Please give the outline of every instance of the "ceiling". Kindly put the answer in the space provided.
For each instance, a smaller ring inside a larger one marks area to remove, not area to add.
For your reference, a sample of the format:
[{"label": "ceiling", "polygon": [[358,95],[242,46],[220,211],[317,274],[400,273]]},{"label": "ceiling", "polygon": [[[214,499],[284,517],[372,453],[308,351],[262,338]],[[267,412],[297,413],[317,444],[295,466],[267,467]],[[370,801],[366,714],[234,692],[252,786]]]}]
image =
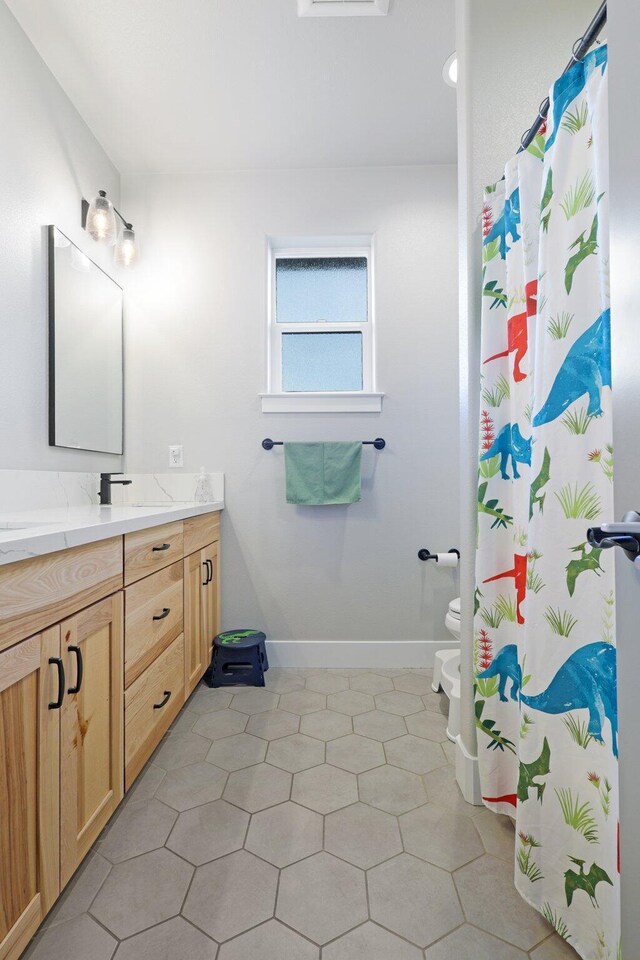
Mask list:
[{"label": "ceiling", "polygon": [[455,92],[443,83],[442,66],[454,47],[454,4],[449,0],[392,0],[388,17],[298,18],[296,0],[5,0],[26,33],[121,173],[176,172],[223,169],[325,167],[455,162],[456,137]]}]

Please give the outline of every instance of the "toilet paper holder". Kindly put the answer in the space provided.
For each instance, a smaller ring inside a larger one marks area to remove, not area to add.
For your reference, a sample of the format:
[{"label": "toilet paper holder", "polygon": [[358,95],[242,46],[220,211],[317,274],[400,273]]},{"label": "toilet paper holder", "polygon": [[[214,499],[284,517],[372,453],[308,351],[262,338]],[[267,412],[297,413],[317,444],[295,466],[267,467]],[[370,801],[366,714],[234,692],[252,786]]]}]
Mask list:
[{"label": "toilet paper holder", "polygon": [[[436,564],[438,561],[438,555],[430,552],[428,548],[421,548],[418,552],[418,558],[422,561],[435,560]],[[460,551],[455,548],[451,548],[446,552],[456,554],[457,558],[460,559]]]}]

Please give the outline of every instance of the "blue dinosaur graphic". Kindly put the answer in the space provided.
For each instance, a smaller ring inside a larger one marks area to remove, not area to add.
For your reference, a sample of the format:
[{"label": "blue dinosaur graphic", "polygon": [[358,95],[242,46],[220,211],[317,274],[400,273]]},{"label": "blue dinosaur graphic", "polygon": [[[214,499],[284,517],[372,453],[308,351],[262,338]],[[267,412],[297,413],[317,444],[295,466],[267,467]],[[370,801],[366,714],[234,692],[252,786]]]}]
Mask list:
[{"label": "blue dinosaur graphic", "polygon": [[495,222],[483,241],[485,246],[499,238],[500,242],[500,256],[504,261],[510,247],[507,247],[507,235],[511,237],[512,243],[516,243],[520,238],[518,227],[521,221],[520,216],[520,201],[519,188],[516,188],[510,196],[505,199],[504,210]]},{"label": "blue dinosaur graphic", "polygon": [[563,116],[570,105],[580,94],[584,89],[591,75],[599,66],[604,74],[607,64],[607,48],[605,44],[588,53],[582,60],[576,63],[556,81],[553,91],[553,129],[546,142],[545,151],[552,148],[561,125]]},{"label": "blue dinosaur graphic", "polygon": [[561,714],[577,709],[587,709],[589,713],[588,733],[598,742],[603,743],[603,727],[605,718],[609,720],[611,728],[613,755],[618,757],[617,730],[617,682],[616,651],[612,645],[603,641],[598,641],[584,646],[573,653],[559,668],[546,690],[537,695],[520,695],[521,702],[533,709],[549,714]]},{"label": "blue dinosaur graphic", "polygon": [[476,675],[479,679],[487,679],[495,676],[499,676],[499,685],[498,689],[500,700],[504,702],[509,702],[505,690],[507,680],[511,679],[511,689],[510,693],[511,699],[517,701],[522,682],[522,674],[517,655],[517,648],[515,644],[508,644],[502,648],[487,669]]},{"label": "blue dinosaur graphic", "polygon": [[491,459],[499,454],[501,458],[500,468],[502,479],[510,480],[507,470],[508,458],[511,456],[513,479],[519,479],[520,475],[517,469],[517,463],[522,463],[531,466],[531,438],[527,439],[523,437],[517,424],[507,423],[499,432],[491,446],[483,454],[480,458],[481,461]]},{"label": "blue dinosaur graphic", "polygon": [[611,387],[610,309],[605,309],[598,318],[571,346],[557,374],[546,401],[531,423],[535,428],[555,420],[572,404],[587,394],[589,398],[588,415],[594,417],[602,416],[601,397],[602,388],[606,386]]}]

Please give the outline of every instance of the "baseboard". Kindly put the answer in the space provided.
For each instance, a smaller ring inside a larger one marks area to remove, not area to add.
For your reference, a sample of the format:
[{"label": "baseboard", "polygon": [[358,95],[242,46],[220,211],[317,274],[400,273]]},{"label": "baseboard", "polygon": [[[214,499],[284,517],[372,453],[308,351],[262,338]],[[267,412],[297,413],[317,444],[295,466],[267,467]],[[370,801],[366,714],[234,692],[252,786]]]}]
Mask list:
[{"label": "baseboard", "polygon": [[472,756],[467,751],[459,734],[456,739],[456,778],[464,798],[468,803],[479,806],[483,805],[480,782],[477,756]]},{"label": "baseboard", "polygon": [[267,649],[270,664],[275,667],[326,668],[365,668],[386,667],[433,668],[436,651],[444,649],[455,649],[460,645],[454,641],[348,641],[267,641]]}]

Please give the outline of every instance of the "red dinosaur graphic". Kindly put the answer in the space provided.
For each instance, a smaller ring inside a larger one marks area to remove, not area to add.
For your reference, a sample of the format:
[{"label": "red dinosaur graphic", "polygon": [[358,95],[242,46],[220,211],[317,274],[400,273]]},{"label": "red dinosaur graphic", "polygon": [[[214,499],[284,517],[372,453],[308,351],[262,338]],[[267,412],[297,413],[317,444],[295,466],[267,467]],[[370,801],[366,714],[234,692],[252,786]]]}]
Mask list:
[{"label": "red dinosaur graphic", "polygon": [[517,807],[517,794],[508,794],[497,797],[487,797],[483,796],[483,800],[490,803],[494,803],[505,802]]},{"label": "red dinosaur graphic", "polygon": [[511,317],[507,319],[507,337],[508,345],[507,350],[496,354],[485,360],[484,364],[499,358],[507,357],[511,353],[515,353],[513,375],[515,383],[526,379],[527,375],[519,368],[528,350],[528,318],[536,315],[537,309],[537,278],[527,284],[525,289],[526,299],[526,311]]},{"label": "red dinosaur graphic", "polygon": [[522,555],[514,554],[514,568],[486,579],[484,583],[496,581],[500,579],[513,577],[515,584],[517,604],[517,623],[522,624],[525,622],[520,609],[526,595],[527,569],[527,555]]}]

